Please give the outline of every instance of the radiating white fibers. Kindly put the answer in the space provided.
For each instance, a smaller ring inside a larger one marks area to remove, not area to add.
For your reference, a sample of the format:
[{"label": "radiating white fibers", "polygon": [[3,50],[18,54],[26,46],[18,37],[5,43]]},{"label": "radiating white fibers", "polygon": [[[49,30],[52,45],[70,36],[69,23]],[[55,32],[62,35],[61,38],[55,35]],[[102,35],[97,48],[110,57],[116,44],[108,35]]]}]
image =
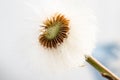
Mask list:
[{"label": "radiating white fibers", "polygon": [[[41,1],[39,5],[36,5],[40,11],[40,13],[37,13],[39,18],[40,18],[40,25],[41,25],[43,21],[52,16],[57,12],[63,14],[66,18],[70,20],[70,25],[69,23],[70,28],[69,35],[68,33],[68,38],[64,40],[64,42],[56,49],[47,49],[40,45],[39,51],[42,53],[41,56],[42,56],[43,53],[46,56],[43,56],[45,60],[47,60],[47,65],[50,69],[51,70],[58,71],[65,70],[77,67],[83,65],[85,60],[84,57],[84,55],[91,55],[93,48],[94,50],[96,39],[95,40],[96,32],[96,28],[97,30],[96,23],[96,18],[91,9],[86,6],[88,5],[82,4],[73,5],[71,1],[68,1],[68,5],[63,1],[58,1],[56,0],[55,2],[47,1]],[[42,5],[45,4],[47,5]],[[35,10],[37,10],[36,8]]]},{"label": "radiating white fibers", "polygon": [[61,71],[63,68],[63,70],[68,69],[74,68],[83,65],[85,60],[84,55],[91,55],[93,48],[94,50],[96,39],[95,40],[96,30],[96,20],[95,16],[94,16],[89,8],[85,8],[84,7],[80,8],[78,13],[76,13],[77,11],[72,12],[67,15],[67,13],[63,15],[67,16],[70,21],[70,30],[68,36],[68,38],[64,40],[64,42],[57,47],[59,48],[55,49],[43,49],[43,53],[47,55],[47,57],[49,65],[50,68],[56,70],[56,69]]}]

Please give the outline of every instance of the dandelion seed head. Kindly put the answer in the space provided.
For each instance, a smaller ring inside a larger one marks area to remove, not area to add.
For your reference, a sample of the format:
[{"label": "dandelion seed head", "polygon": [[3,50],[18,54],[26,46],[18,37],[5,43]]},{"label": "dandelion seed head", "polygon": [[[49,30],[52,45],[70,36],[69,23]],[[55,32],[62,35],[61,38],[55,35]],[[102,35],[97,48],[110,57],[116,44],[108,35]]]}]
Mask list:
[{"label": "dandelion seed head", "polygon": [[[42,34],[42,35],[39,36],[39,40],[40,44],[40,48],[42,53],[46,54],[47,57],[44,59],[48,59],[49,68],[55,70],[55,71],[60,70],[61,72],[61,68],[63,70],[67,70],[69,69],[78,67],[84,65],[85,60],[84,55],[91,55],[94,48],[95,48],[96,38],[96,33],[97,29],[96,22],[96,18],[91,9],[85,6],[81,5],[81,7],[77,8],[79,7],[66,6],[63,4],[61,5],[65,7],[63,9],[60,4],[62,3],[58,3],[59,5],[59,7],[56,3],[56,5],[52,5],[45,9],[44,10],[43,18],[41,20],[41,24],[43,20],[44,22],[43,27],[44,25],[44,30]],[[43,38],[43,35],[47,40],[51,40],[56,39],[56,34],[60,34],[57,32],[61,30],[58,28],[58,31],[54,32],[57,33],[51,36],[47,35],[54,31],[55,30],[51,30],[51,27],[50,25],[54,26],[54,27],[60,27],[60,23],[57,24],[56,23],[53,25],[53,21],[55,21],[55,18],[59,15],[64,17],[59,17],[67,21],[67,28],[65,35],[66,33],[66,37],[62,38],[63,40],[52,45],[52,48],[50,42],[49,47],[45,40],[45,43],[43,40],[40,40],[41,39]],[[57,15],[53,15],[57,12],[61,13]],[[48,31],[50,30],[52,31],[50,32]],[[57,26],[55,26],[56,24]]]},{"label": "dandelion seed head", "polygon": [[44,29],[43,34],[42,33],[39,37],[39,41],[43,47],[50,48],[57,48],[58,45],[63,43],[65,37],[66,39],[68,34],[69,28],[69,20],[68,20],[64,17],[65,16],[61,14],[57,14],[55,15],[49,19],[47,19],[44,23],[44,27],[43,25]]}]

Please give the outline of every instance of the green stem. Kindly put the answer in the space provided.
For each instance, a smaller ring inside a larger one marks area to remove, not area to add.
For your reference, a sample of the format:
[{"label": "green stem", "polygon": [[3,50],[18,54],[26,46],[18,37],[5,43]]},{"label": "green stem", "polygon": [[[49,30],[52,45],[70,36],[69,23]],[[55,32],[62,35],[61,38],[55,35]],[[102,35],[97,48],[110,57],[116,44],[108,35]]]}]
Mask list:
[{"label": "green stem", "polygon": [[120,80],[120,78],[118,77],[109,70],[99,62],[94,58],[91,56],[85,56],[87,62],[93,66],[96,70],[100,72],[102,76],[110,80]]}]

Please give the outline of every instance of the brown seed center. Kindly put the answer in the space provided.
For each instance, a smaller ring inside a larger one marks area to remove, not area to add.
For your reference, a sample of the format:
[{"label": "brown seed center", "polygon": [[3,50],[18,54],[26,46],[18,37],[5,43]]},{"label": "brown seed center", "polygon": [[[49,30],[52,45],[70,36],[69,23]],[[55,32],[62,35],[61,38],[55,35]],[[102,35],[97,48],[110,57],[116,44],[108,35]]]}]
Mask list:
[{"label": "brown seed center", "polygon": [[45,26],[44,27],[45,31],[43,32],[44,33],[39,36],[39,41],[43,47],[50,48],[57,48],[58,44],[64,43],[63,42],[66,37],[67,39],[69,28],[69,20],[68,20],[63,16],[65,15],[58,14],[54,16],[49,19],[47,19],[44,23]]}]

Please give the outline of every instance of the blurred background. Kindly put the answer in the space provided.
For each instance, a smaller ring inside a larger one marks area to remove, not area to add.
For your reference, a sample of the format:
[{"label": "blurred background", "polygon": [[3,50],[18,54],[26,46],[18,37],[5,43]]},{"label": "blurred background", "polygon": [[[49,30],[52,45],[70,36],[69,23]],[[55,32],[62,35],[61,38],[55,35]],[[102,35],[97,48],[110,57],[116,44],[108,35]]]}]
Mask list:
[{"label": "blurred background", "polygon": [[[36,15],[37,10],[36,7],[40,7],[39,3],[40,3],[44,2],[44,4],[42,5],[48,6],[50,6],[45,4],[45,2],[50,0],[0,0],[0,80],[107,80],[103,78],[102,78],[100,74],[92,67],[88,64],[87,65],[87,66],[71,70],[72,71],[67,71],[61,74],[53,74],[49,73],[46,66],[43,65],[45,65],[43,57],[40,57],[38,49],[39,48],[34,46],[34,45],[38,45],[34,41],[37,39],[38,35],[37,30],[39,30],[38,24],[39,25],[40,24],[39,20],[41,17],[39,16],[38,18],[38,14]],[[75,6],[76,4],[78,5],[84,3],[92,9],[97,18],[98,23],[97,25],[99,28],[99,32],[97,36],[97,42],[95,50],[93,52],[93,56],[113,72],[120,77],[120,35],[120,4],[120,0],[61,0],[62,3],[67,2],[71,3],[71,6]],[[32,3],[27,5],[29,5],[33,4],[35,7],[35,11],[26,5],[25,2],[27,2]],[[52,0],[51,3],[57,2],[59,0]]]}]

